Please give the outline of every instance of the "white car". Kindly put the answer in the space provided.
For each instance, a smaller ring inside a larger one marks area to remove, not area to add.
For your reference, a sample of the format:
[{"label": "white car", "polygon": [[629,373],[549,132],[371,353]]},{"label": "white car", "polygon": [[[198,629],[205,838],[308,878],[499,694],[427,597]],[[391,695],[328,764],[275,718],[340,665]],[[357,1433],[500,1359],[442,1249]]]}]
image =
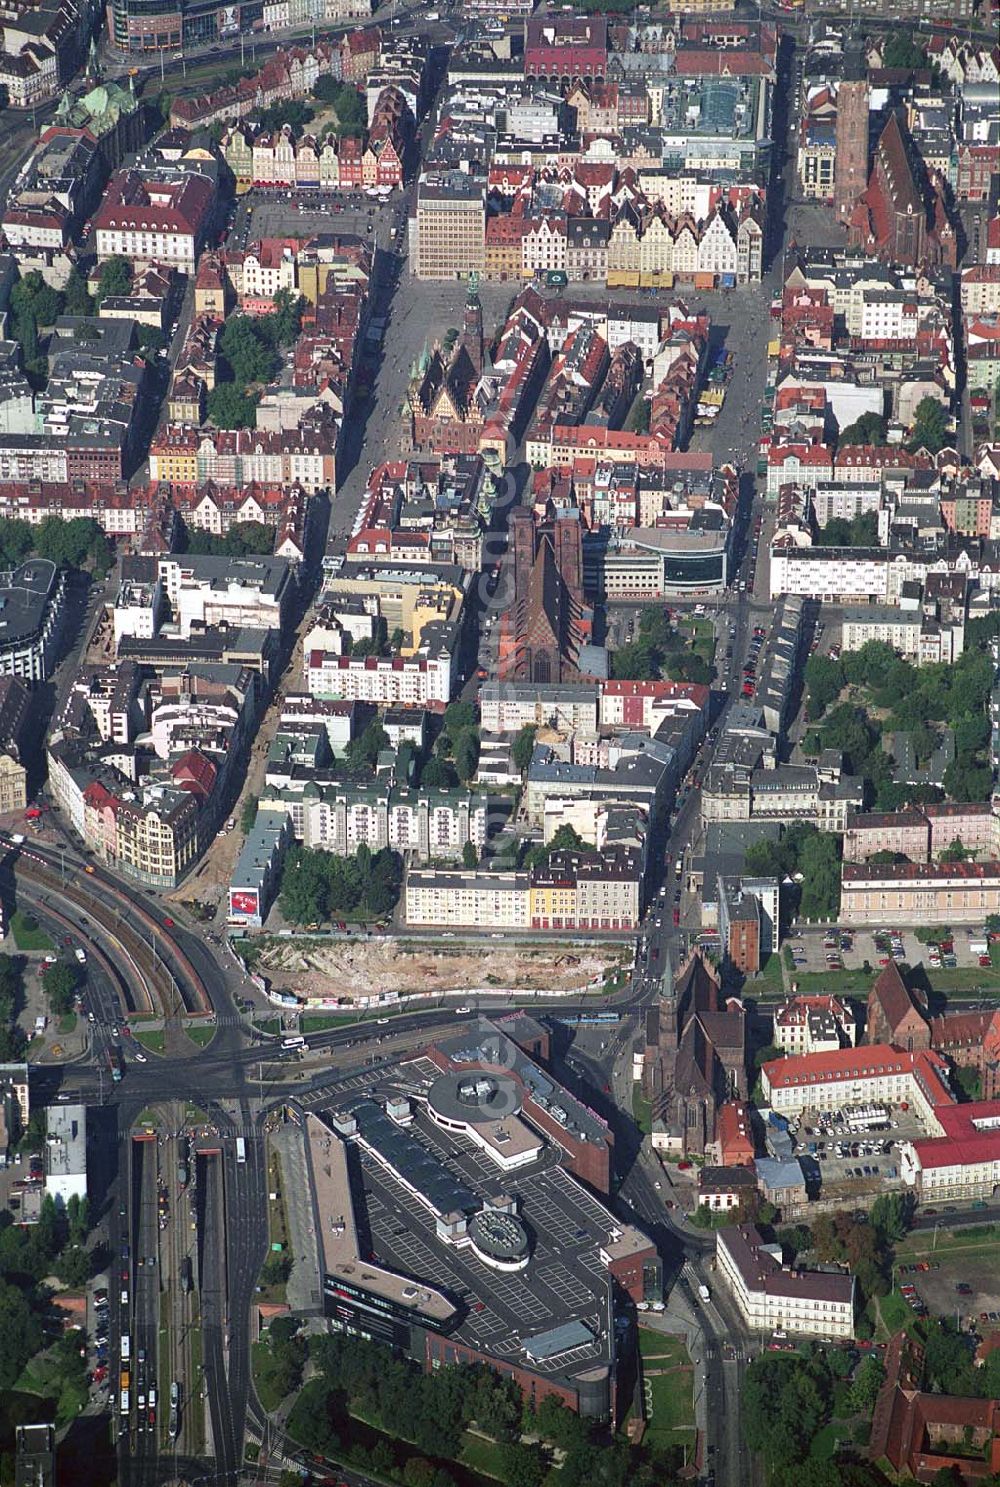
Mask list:
[{"label": "white car", "polygon": [[147,1063],[147,1056],[139,1051],[135,1051],[135,1058],[137,1062],[143,1063]]}]

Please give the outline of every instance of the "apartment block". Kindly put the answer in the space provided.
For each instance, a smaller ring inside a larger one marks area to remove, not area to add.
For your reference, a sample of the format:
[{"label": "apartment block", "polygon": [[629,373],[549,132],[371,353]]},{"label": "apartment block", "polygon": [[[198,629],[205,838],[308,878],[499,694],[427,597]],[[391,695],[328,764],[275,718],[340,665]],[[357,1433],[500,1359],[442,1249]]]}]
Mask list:
[{"label": "apartment block", "polygon": [[775,1010],[773,1017],[773,1043],[787,1055],[830,1053],[844,1046],[854,1046],[857,1035],[856,1021],[850,1003],[834,995],[797,995],[791,997]]},{"label": "apartment block", "polygon": [[731,1295],[748,1327],[756,1333],[779,1333],[834,1340],[854,1338],[855,1283],[852,1274],[808,1271],[784,1265],[779,1243],[768,1243],[754,1225],[739,1225],[718,1230],[716,1245],[716,1273]]}]

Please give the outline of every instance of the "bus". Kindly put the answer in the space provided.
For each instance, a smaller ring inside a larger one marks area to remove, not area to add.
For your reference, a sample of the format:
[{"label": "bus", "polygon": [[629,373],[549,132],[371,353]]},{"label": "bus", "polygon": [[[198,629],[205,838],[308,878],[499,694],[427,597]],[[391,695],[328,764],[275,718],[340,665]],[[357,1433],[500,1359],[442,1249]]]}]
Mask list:
[{"label": "bus", "polygon": [[294,1035],[282,1039],[281,1046],[282,1050],[290,1050],[302,1048],[306,1047],[306,1041],[304,1037],[300,1035]]},{"label": "bus", "polygon": [[236,1140],[236,1160],[238,1164],[246,1164],[246,1147],[244,1138],[238,1137]]},{"label": "bus", "polygon": [[125,1417],[129,1416],[130,1406],[130,1399],[129,1390],[126,1389],[121,1392],[120,1399],[120,1414]]},{"label": "bus", "polygon": [[127,1363],[130,1359],[130,1338],[129,1334],[123,1334],[121,1339],[120,1354],[122,1363]]},{"label": "bus", "polygon": [[111,1073],[113,1082],[121,1082],[123,1075],[122,1076],[121,1057],[120,1050],[114,1046],[109,1046],[106,1051],[107,1063]]}]

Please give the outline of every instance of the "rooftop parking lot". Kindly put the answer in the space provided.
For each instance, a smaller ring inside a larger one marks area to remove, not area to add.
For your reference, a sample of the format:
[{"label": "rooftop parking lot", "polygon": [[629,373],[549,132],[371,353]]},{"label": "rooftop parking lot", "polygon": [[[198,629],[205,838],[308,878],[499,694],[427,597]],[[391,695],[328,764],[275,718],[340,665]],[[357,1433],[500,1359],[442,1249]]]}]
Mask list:
[{"label": "rooftop parking lot", "polygon": [[[367,1223],[371,1254],[390,1269],[421,1277],[464,1303],[468,1310],[459,1334],[473,1344],[500,1354],[519,1350],[518,1338],[552,1328],[572,1317],[584,1320],[598,1336],[603,1324],[607,1271],[597,1252],[610,1233],[607,1210],[562,1168],[557,1150],[547,1145],[539,1161],[500,1177],[495,1163],[460,1133],[444,1131],[419,1111],[407,1133],[435,1157],[460,1186],[484,1197],[501,1186],[518,1197],[518,1212],[532,1236],[531,1262],[526,1270],[508,1277],[483,1264],[471,1250],[442,1243],[437,1237],[435,1220],[425,1204],[381,1162],[361,1148],[355,1148],[357,1160],[355,1198],[360,1235]],[[432,1082],[439,1072],[429,1061],[410,1060],[405,1075],[391,1067],[367,1083],[377,1098],[402,1087],[412,1094],[415,1084]],[[355,1105],[365,1086],[351,1081],[332,1090],[325,1104],[328,1109]],[[554,1364],[560,1369],[577,1362],[563,1353]]]}]

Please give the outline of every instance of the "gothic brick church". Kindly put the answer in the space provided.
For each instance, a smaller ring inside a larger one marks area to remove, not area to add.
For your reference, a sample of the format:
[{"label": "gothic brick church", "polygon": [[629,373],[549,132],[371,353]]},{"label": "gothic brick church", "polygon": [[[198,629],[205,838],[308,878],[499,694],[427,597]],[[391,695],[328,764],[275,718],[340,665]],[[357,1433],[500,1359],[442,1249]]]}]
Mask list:
[{"label": "gothic brick church", "polygon": [[702,1155],[714,1139],[718,1109],[729,1099],[747,1099],[747,1023],[743,1004],[736,998],[724,998],[716,971],[700,951],[693,952],[668,991],[647,1013],[643,1082],[645,1095],[651,1102],[655,1130],[673,1150],[686,1154]]}]

